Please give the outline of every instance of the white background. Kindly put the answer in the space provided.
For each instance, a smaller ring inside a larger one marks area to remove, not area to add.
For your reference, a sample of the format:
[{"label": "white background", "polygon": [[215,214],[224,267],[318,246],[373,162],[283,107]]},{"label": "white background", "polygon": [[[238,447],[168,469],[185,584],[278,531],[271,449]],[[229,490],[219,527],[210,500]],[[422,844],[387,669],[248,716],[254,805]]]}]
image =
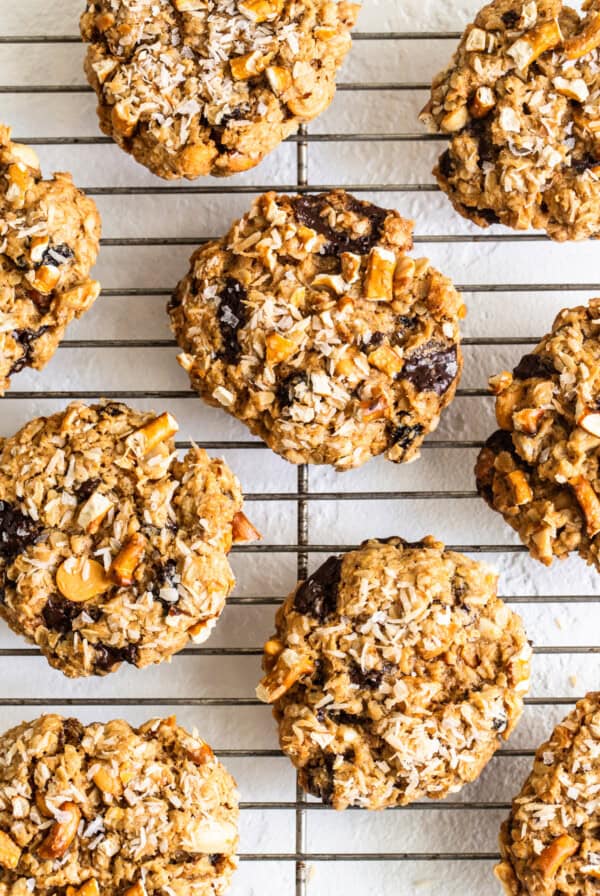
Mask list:
[{"label": "white background", "polygon": [[[555,245],[538,236],[528,240],[497,227],[484,234],[454,214],[444,197],[431,188],[431,168],[441,143],[424,139],[416,114],[427,98],[424,85],[448,59],[456,40],[447,38],[407,39],[402,33],[458,32],[477,9],[477,0],[366,0],[358,32],[397,32],[395,39],[357,40],[339,81],[389,85],[387,90],[340,90],[332,108],[309,128],[311,134],[413,135],[413,139],[310,142],[310,184],[364,185],[366,198],[393,206],[416,220],[417,250],[464,288],[469,314],[464,327],[466,364],[461,389],[480,394],[459,394],[417,463],[403,469],[379,460],[346,475],[315,467],[309,471],[311,492],[437,492],[435,496],[310,501],[310,544],[352,544],[367,537],[399,534],[413,540],[431,532],[451,545],[484,546],[480,556],[501,571],[500,592],[521,611],[537,649],[531,695],[522,722],[509,744],[493,759],[479,781],[445,804],[377,814],[355,811],[338,814],[314,804],[306,811],[306,848],[310,854],[307,896],[338,894],[484,896],[500,892],[491,874],[499,825],[530,764],[531,753],[578,696],[597,685],[597,656],[581,649],[595,644],[600,616],[597,575],[576,558],[546,570],[521,553],[513,533],[473,495],[472,467],[478,450],[467,443],[487,437],[494,425],[491,399],[482,393],[489,375],[515,363],[533,340],[547,330],[560,307],[584,301],[600,290],[597,244]],[[151,290],[169,290],[185,272],[192,247],[180,241],[221,234],[252,199],[246,193],[223,194],[224,187],[293,185],[296,181],[296,144],[288,141],[256,170],[227,181],[197,181],[211,192],[177,194],[112,145],[58,145],[55,138],[97,137],[94,95],[88,92],[35,92],[40,85],[84,85],[80,44],[5,42],[13,35],[76,35],[83,0],[0,0],[0,85],[21,87],[21,92],[0,89],[0,117],[19,138],[48,138],[37,148],[45,171],[70,169],[79,185],[94,191],[117,186],[120,192],[95,196],[103,218],[104,243],[95,273],[108,291],[84,319],[70,328],[67,340],[170,340],[164,297]],[[287,593],[295,582],[296,553],[275,549],[267,553],[240,552],[232,556],[239,583],[232,601],[203,654],[179,655],[169,664],[139,672],[127,666],[105,679],[69,682],[30,650],[20,657],[8,654],[25,646],[4,628],[0,629],[0,727],[4,729],[41,711],[32,704],[11,704],[11,699],[45,700],[49,706],[87,721],[124,715],[133,723],[175,710],[182,724],[196,727],[214,745],[237,778],[243,799],[241,861],[233,896],[294,896],[295,778],[290,764],[280,755],[269,709],[252,704],[260,663],[258,655],[214,654],[215,648],[258,648],[272,630],[273,600]],[[175,361],[176,347],[82,346],[65,344],[42,373],[26,371],[14,378],[12,392],[0,402],[0,435],[9,435],[33,416],[61,409],[72,392],[96,396],[144,390],[187,393],[188,380]],[[227,457],[251,497],[247,512],[272,546],[295,545],[297,470],[252,441],[243,427],[217,410],[209,409],[191,394],[181,397],[129,398],[133,405],[171,410],[181,422],[181,436],[202,442],[245,442],[247,446],[212,450]],[[348,855],[393,853],[396,859],[356,863]],[[318,853],[341,853],[343,861],[318,860]],[[265,500],[264,493],[290,493],[289,499]],[[218,703],[226,698],[244,698],[248,705]],[[68,709],[65,700],[92,702]],[[274,860],[256,860],[257,853],[280,857]],[[443,491],[468,493],[452,500]],[[312,553],[311,566],[324,558]],[[414,89],[388,89],[401,83]],[[500,337],[510,344],[489,344]],[[70,393],[47,398],[42,393]]]}]

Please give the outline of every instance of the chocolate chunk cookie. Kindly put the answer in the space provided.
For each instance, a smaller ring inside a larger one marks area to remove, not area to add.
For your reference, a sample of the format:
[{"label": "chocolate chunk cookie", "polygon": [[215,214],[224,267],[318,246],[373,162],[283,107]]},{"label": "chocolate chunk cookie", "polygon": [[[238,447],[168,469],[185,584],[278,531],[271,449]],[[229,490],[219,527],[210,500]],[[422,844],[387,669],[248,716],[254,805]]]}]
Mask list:
[{"label": "chocolate chunk cookie", "polygon": [[0,124],[0,397],[10,384],[10,376],[26,367],[41,369],[53,355],[70,321],[89,309],[99,294],[100,285],[89,278],[89,273],[96,260],[99,244],[100,220],[95,203],[74,186],[70,174],[58,173],[49,181],[42,180],[38,157],[30,147],[10,141],[10,130]]},{"label": "chocolate chunk cookie", "polygon": [[537,750],[532,771],[512,805],[510,816],[502,827],[500,838],[502,861],[496,868],[496,874],[501,881],[507,896],[593,896],[599,892],[600,870],[600,803],[598,799],[600,788],[600,693],[589,693],[554,730],[550,738]]},{"label": "chocolate chunk cookie", "polygon": [[592,299],[589,305],[563,310],[555,320],[551,333],[544,337],[533,353],[525,356],[512,373],[505,371],[489,381],[496,398],[496,417],[500,429],[489,438],[479,456],[475,469],[478,490],[492,508],[502,513],[535,558],[549,565],[556,556],[563,558],[573,550],[600,569],[600,299]]},{"label": "chocolate chunk cookie", "polygon": [[412,246],[412,224],[398,214],[338,191],[326,194],[294,196],[262,195],[223,239],[205,245],[192,255],[190,273],[180,282],[169,308],[173,328],[183,352],[179,359],[197,391],[210,404],[226,409],[290,462],[331,464],[343,471],[382,453],[395,462],[414,460],[426,435],[437,427],[441,411],[454,397],[462,366],[458,320],[466,313],[460,296],[449,281],[424,260],[407,255]]},{"label": "chocolate chunk cookie", "polygon": [[528,683],[531,651],[519,617],[496,597],[496,574],[429,537],[414,545],[397,538],[370,541],[342,557],[333,557],[294,590],[277,613],[275,636],[265,644],[263,664],[266,674],[256,692],[260,699],[274,706],[281,746],[298,769],[302,787],[338,810],[353,806],[375,809],[407,804],[425,797],[440,799],[474,780],[519,720]]},{"label": "chocolate chunk cookie", "polygon": [[480,11],[473,24],[468,26],[447,69],[434,78],[431,99],[420,116],[432,131],[448,134],[450,142],[433,171],[442,190],[447,194],[458,212],[482,227],[499,222],[515,229],[540,228],[558,241],[600,237],[600,2],[592,0],[583,3],[584,16],[557,0],[495,0]]},{"label": "chocolate chunk cookie", "polygon": [[251,168],[290,134],[325,110],[334,97],[336,73],[351,46],[350,33],[361,4],[325,0],[89,0],[81,21],[82,38],[90,44],[84,68],[99,100],[98,111],[101,129],[155,174],[167,179],[205,175],[228,175]]},{"label": "chocolate chunk cookie", "polygon": [[236,867],[238,800],[235,782],[204,741],[177,725],[174,718],[151,720],[137,729],[120,720],[83,726],[77,719],[48,715],[31,722],[25,722],[0,736],[0,896],[19,896],[34,893],[43,896],[191,896],[222,896],[227,890]]},{"label": "chocolate chunk cookie", "polygon": [[105,402],[91,407],[75,402],[63,413],[31,421],[13,437],[0,441],[0,614],[16,632],[36,643],[51,664],[69,676],[102,675],[116,670],[122,661],[141,667],[167,659],[192,640],[202,643],[209,635],[235,582],[226,557],[233,542],[258,536],[241,511],[242,497],[239,482],[222,460],[211,460],[203,450],[193,446],[181,460],[177,459],[173,436],[179,427],[170,414],[139,413],[119,403]]}]

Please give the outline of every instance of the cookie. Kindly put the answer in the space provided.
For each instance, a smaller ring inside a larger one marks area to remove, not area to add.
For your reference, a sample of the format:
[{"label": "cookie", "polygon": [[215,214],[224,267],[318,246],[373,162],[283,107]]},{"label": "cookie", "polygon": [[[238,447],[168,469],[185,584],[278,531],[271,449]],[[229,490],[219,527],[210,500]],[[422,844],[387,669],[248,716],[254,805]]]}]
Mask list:
[{"label": "cookie", "polygon": [[236,867],[238,800],[235,782],[204,741],[177,725],[174,718],[154,719],[136,729],[121,720],[83,726],[77,719],[48,715],[17,726],[0,737],[0,896],[58,896],[220,896],[226,892]]},{"label": "cookie", "polygon": [[294,196],[262,195],[223,239],[206,244],[193,254],[189,274],[180,282],[169,307],[173,330],[184,353],[178,359],[190,376],[192,385],[209,404],[222,408],[242,421],[272,449],[293,463],[330,464],[343,471],[382,453],[396,462],[415,460],[425,436],[437,427],[441,411],[453,398],[462,368],[459,322],[466,309],[451,282],[423,260],[407,255],[412,246],[412,221],[340,191],[325,194]]},{"label": "cookie", "polygon": [[468,26],[447,69],[433,80],[431,99],[420,116],[432,131],[448,135],[450,143],[433,170],[439,184],[459,213],[482,227],[498,222],[518,230],[533,228],[544,230],[555,240],[574,240],[600,237],[600,157],[598,92],[600,88],[600,4],[595,0],[582,4],[587,13],[582,16],[558,0],[495,0],[480,11],[473,24]]},{"label": "cookie", "polygon": [[496,574],[429,537],[414,545],[399,538],[368,541],[344,556],[333,556],[292,592],[276,615],[276,635],[265,645],[263,667],[266,673],[256,692],[260,699],[273,705],[282,749],[297,767],[301,786],[338,810],[351,806],[376,809],[408,804],[425,797],[441,799],[476,778],[501,743],[509,737],[521,714],[528,685],[530,650],[520,618],[496,597]]},{"label": "cookie", "polygon": [[600,299],[592,299],[588,305],[564,310],[557,316],[550,334],[544,337],[534,351],[523,358],[512,373],[506,371],[489,380],[496,397],[496,418],[500,428],[488,439],[477,460],[476,473],[478,491],[492,508],[502,514],[535,558],[549,566],[555,557],[563,558],[572,551],[600,569]]},{"label": "cookie", "polygon": [[89,0],[81,21],[82,38],[90,44],[84,64],[87,76],[98,97],[100,128],[153,173],[167,179],[208,175],[229,175],[252,168],[290,134],[325,110],[334,97],[336,74],[351,46],[350,33],[361,4],[326,0]]},{"label": "cookie", "polygon": [[140,668],[169,658],[191,640],[202,643],[209,635],[235,582],[227,558],[233,541],[248,540],[258,534],[243,515],[240,484],[223,460],[211,460],[205,451],[195,446],[179,461],[173,437],[178,428],[173,416],[134,411],[122,404],[105,402],[91,407],[75,402],[62,413],[31,421],[14,436],[0,441],[0,614],[14,631],[37,644],[52,666],[73,677],[112,672],[124,661]]},{"label": "cookie", "polygon": [[599,892],[600,870],[600,804],[598,797],[600,786],[600,693],[589,693],[555,729],[549,739],[537,750],[532,771],[512,804],[510,816],[501,828],[500,841],[502,860],[495,873],[502,883],[507,896],[592,896]]},{"label": "cookie", "polygon": [[100,285],[88,277],[95,262],[99,248],[100,218],[94,202],[75,187],[69,174],[56,172],[51,180],[42,180],[38,157],[30,147],[11,142],[9,129],[0,124],[0,397],[10,384],[10,377],[25,367],[41,369],[53,355],[70,321],[90,308],[100,292]]}]

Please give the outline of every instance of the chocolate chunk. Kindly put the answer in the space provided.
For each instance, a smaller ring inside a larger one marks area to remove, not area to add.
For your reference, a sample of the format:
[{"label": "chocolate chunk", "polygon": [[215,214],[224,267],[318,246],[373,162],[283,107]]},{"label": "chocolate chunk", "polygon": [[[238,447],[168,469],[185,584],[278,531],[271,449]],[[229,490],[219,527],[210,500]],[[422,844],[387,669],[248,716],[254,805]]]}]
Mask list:
[{"label": "chocolate chunk", "polygon": [[438,396],[443,395],[451,386],[458,374],[457,346],[445,347],[437,342],[430,342],[419,348],[408,357],[402,370],[398,375],[398,379],[405,379],[412,383],[418,392],[434,391]]},{"label": "chocolate chunk", "polygon": [[280,409],[284,409],[293,404],[296,398],[295,391],[297,386],[302,383],[307,384],[307,376],[303,373],[291,373],[278,383],[276,390],[276,399],[279,405]]},{"label": "chocolate chunk", "polygon": [[63,243],[56,246],[49,246],[45,251],[37,267],[44,265],[60,266],[74,257],[74,252],[68,245]]},{"label": "chocolate chunk", "polygon": [[122,662],[126,662],[135,665],[138,658],[138,649],[137,645],[131,644],[121,648],[101,643],[95,645],[96,652],[95,663],[96,669],[100,671],[110,671],[114,665]]},{"label": "chocolate chunk", "polygon": [[222,341],[222,347],[218,354],[220,359],[231,365],[237,364],[241,355],[241,350],[238,340],[238,331],[245,323],[247,319],[247,310],[244,303],[247,298],[246,290],[240,282],[234,278],[228,277],[220,294],[220,304],[217,317],[220,326]]},{"label": "chocolate chunk", "polygon": [[46,311],[52,303],[53,299],[53,294],[43,294],[32,288],[28,287],[24,290],[26,295],[40,311]]},{"label": "chocolate chunk", "polygon": [[440,173],[444,178],[449,179],[455,172],[455,164],[448,148],[440,157],[438,163],[438,169]]},{"label": "chocolate chunk", "polygon": [[102,481],[98,478],[89,478],[76,488],[74,491],[75,496],[80,504],[85,502],[98,487]]},{"label": "chocolate chunk", "polygon": [[557,373],[551,358],[547,356],[533,353],[524,356],[513,370],[513,376],[519,380],[525,380],[531,378],[547,378],[552,375]]},{"label": "chocolate chunk", "polygon": [[84,727],[78,719],[70,717],[65,719],[63,722],[62,739],[65,744],[75,746],[79,745],[84,734]]},{"label": "chocolate chunk", "polygon": [[589,155],[579,159],[573,159],[571,163],[571,169],[578,174],[582,173],[599,164],[599,160]]},{"label": "chocolate chunk", "polygon": [[415,440],[419,436],[424,432],[423,427],[420,423],[413,426],[407,425],[395,425],[391,424],[389,428],[389,444],[394,445],[398,444],[401,448],[405,449],[409,447]]},{"label": "chocolate chunk", "polygon": [[161,588],[165,586],[170,587],[176,587],[178,582],[177,565],[177,561],[171,558],[163,563],[157,563],[154,568],[155,578],[155,582],[152,591],[154,598],[162,605],[166,612],[172,615],[180,614],[176,607],[177,601],[168,601],[160,596]]},{"label": "chocolate chunk", "polygon": [[322,622],[336,610],[338,589],[341,576],[342,558],[332,555],[327,561],[299,586],[294,599],[294,607],[298,612],[311,615]]},{"label": "chocolate chunk", "polygon": [[486,441],[484,447],[490,449],[496,455],[504,451],[516,457],[516,451],[513,443],[511,434],[507,431],[503,430],[496,430]]},{"label": "chocolate chunk", "polygon": [[298,221],[326,237],[328,241],[323,250],[323,254],[339,256],[343,251],[365,256],[380,240],[384,224],[389,212],[370,203],[361,201],[347,195],[345,199],[347,209],[370,221],[370,233],[356,237],[346,230],[335,230],[322,214],[331,207],[325,198],[325,194],[296,196],[291,202]]},{"label": "chocolate chunk", "polygon": [[23,346],[23,355],[15,361],[10,370],[10,375],[20,372],[24,367],[30,363],[34,348],[33,343],[44,333],[50,328],[47,326],[43,326],[37,330],[25,329],[12,331],[12,335],[16,342]]},{"label": "chocolate chunk", "polygon": [[502,20],[507,28],[515,28],[520,18],[520,14],[514,10],[508,10],[501,15]]},{"label": "chocolate chunk", "polygon": [[35,543],[40,539],[43,528],[40,524],[8,502],[0,500],[0,557],[11,559],[22,553],[31,545]]}]

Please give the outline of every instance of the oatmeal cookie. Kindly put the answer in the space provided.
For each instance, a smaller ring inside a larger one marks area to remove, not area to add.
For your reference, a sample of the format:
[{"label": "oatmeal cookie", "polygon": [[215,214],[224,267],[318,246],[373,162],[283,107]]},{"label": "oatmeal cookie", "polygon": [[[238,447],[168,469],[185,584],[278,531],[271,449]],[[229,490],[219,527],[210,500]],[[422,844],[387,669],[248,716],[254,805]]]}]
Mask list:
[{"label": "oatmeal cookie", "polygon": [[94,202],[74,186],[70,174],[55,173],[52,180],[42,180],[38,157],[30,147],[11,142],[9,129],[0,124],[0,397],[10,384],[10,376],[26,367],[41,369],[53,355],[70,321],[90,308],[100,292],[100,285],[88,277],[97,257],[100,233],[100,218]]},{"label": "oatmeal cookie", "polygon": [[519,230],[534,228],[545,230],[555,240],[573,240],[600,237],[600,0],[585,0],[583,17],[559,0],[496,0],[480,10],[473,24],[469,25],[448,68],[434,79],[431,99],[420,116],[432,131],[448,134],[450,144],[433,170],[439,184],[459,213],[483,227],[498,222]]},{"label": "oatmeal cookie", "polygon": [[325,110],[334,97],[336,74],[351,46],[350,34],[361,4],[327,0],[89,0],[81,21],[82,39],[90,43],[85,63],[86,74],[99,99],[98,113],[101,129],[153,173],[168,179],[206,175],[229,175],[252,168],[290,134]]},{"label": "oatmeal cookie", "polygon": [[531,650],[519,617],[496,597],[496,574],[429,537],[414,545],[399,538],[369,541],[341,557],[331,557],[290,595],[277,613],[275,636],[265,645],[263,666],[266,674],[256,692],[261,700],[274,705],[281,746],[297,768],[303,788],[339,810],[351,805],[374,809],[408,804],[425,797],[440,799],[474,780],[519,720],[528,683]]},{"label": "oatmeal cookie", "polygon": [[589,693],[554,730],[549,740],[537,750],[532,771],[512,805],[510,816],[501,828],[500,841],[502,860],[495,872],[508,896],[593,896],[600,892],[600,729],[600,693]]},{"label": "oatmeal cookie", "polygon": [[548,566],[556,556],[563,558],[573,550],[600,570],[600,299],[592,299],[588,305],[564,310],[557,316],[550,334],[544,337],[533,353],[525,356],[512,373],[506,371],[489,380],[496,397],[496,418],[500,428],[487,441],[478,458],[475,470],[478,490],[492,508],[500,512],[518,534],[533,556]]},{"label": "oatmeal cookie", "polygon": [[415,460],[424,437],[438,426],[440,413],[454,396],[462,366],[459,320],[466,312],[461,298],[448,279],[431,267],[426,259],[414,259],[406,253],[412,248],[412,224],[396,212],[362,202],[341,190],[326,194],[281,197],[271,192],[260,197],[223,239],[205,245],[192,255],[190,272],[179,284],[169,307],[173,329],[183,352],[179,359],[194,387],[208,403],[228,411],[291,463],[331,464],[343,471],[382,453],[395,462]]},{"label": "oatmeal cookie", "polygon": [[175,718],[151,720],[137,729],[120,720],[83,726],[77,719],[48,715],[17,726],[0,737],[0,896],[138,896],[220,896],[226,892],[237,864],[235,853],[238,841],[238,798],[235,782],[204,741],[177,725]]},{"label": "oatmeal cookie", "polygon": [[15,631],[37,644],[52,666],[72,677],[112,672],[124,661],[140,667],[166,660],[192,640],[198,643],[207,639],[235,582],[226,556],[234,542],[258,535],[241,511],[242,496],[238,480],[222,460],[211,460],[204,450],[194,446],[178,461],[173,437],[178,427],[171,414],[142,413],[111,401],[89,407],[75,402],[65,412],[31,421],[13,437],[0,441],[0,614]]}]

